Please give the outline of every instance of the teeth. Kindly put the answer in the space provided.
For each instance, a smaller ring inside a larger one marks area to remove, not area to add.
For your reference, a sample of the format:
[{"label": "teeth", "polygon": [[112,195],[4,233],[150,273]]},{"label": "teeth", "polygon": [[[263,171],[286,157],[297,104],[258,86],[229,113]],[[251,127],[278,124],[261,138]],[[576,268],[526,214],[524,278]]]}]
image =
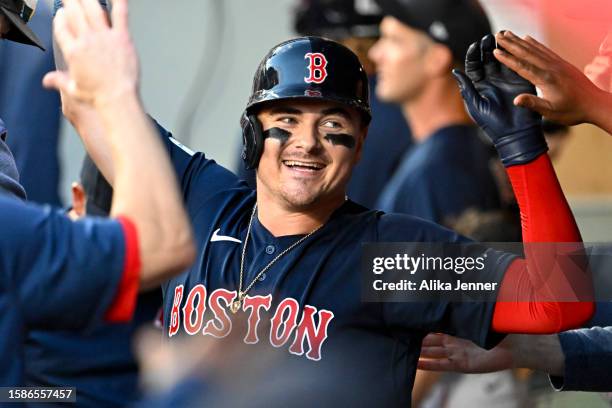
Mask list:
[{"label": "teeth", "polygon": [[305,167],[314,169],[318,170],[323,168],[324,166],[318,163],[314,163],[295,161],[284,161],[284,164],[291,167],[296,166]]}]

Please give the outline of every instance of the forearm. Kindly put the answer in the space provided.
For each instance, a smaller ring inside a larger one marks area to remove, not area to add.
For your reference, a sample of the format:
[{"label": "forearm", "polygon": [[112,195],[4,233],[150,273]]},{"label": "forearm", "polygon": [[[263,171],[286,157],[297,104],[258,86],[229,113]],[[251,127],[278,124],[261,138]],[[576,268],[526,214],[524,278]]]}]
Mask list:
[{"label": "forearm", "polygon": [[577,327],[591,317],[594,307],[592,301],[592,283],[585,264],[580,263],[581,236],[547,155],[542,155],[528,164],[508,167],[508,172],[521,212],[525,259],[515,261],[508,270],[501,283],[493,319],[493,329],[499,332],[514,333],[548,334]]},{"label": "forearm", "polygon": [[84,111],[79,113],[78,122],[73,123],[75,129],[88,153],[98,168],[110,185],[114,187],[115,182],[116,164],[113,159],[112,148],[110,143],[105,136],[105,129],[97,112],[92,111]]},{"label": "forearm", "polygon": [[[111,216],[123,215],[130,218],[138,230],[142,269],[151,272],[141,276],[141,286],[146,287],[155,286],[167,278],[166,272],[172,272],[184,269],[192,261],[193,247],[191,240],[191,229],[186,216],[175,179],[175,174],[170,164],[163,146],[150,120],[146,115],[136,94],[130,93],[121,97],[120,101],[110,100],[97,108],[107,143],[108,162],[113,166],[113,176],[114,196]],[[93,158],[99,160],[99,150]],[[88,140],[89,145],[96,140]]]},{"label": "forearm", "polygon": [[519,368],[527,368],[545,372],[552,375],[563,375],[565,368],[565,358],[561,346],[558,335],[509,335],[514,367]]}]

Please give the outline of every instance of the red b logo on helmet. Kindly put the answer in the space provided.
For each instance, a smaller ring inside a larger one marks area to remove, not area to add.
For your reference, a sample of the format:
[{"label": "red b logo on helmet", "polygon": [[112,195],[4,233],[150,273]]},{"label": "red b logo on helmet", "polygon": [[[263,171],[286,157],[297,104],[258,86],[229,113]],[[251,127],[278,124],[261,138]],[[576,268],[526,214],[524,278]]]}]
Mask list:
[{"label": "red b logo on helmet", "polygon": [[328,62],[325,56],[321,53],[307,53],[304,58],[309,60],[308,71],[309,69],[309,76],[304,79],[306,83],[314,83],[319,84],[323,82],[326,78],[328,74],[326,68]]}]

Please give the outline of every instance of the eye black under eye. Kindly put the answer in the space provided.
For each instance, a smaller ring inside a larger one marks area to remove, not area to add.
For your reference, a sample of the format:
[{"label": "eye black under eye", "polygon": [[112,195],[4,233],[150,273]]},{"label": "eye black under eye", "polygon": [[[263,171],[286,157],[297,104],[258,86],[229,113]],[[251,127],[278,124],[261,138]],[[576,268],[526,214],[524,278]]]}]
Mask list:
[{"label": "eye black under eye", "polygon": [[333,145],[340,145],[345,147],[349,149],[354,149],[356,141],[354,136],[352,135],[341,133],[328,133],[324,138]]}]

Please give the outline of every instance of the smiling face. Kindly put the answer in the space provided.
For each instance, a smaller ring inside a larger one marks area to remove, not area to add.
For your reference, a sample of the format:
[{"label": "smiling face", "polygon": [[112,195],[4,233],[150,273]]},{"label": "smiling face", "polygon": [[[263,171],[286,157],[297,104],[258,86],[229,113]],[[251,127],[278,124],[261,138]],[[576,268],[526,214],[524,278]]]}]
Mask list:
[{"label": "smiling face", "polygon": [[263,153],[257,171],[258,199],[268,197],[281,202],[285,207],[295,210],[306,210],[315,206],[344,201],[347,185],[353,168],[359,159],[364,138],[367,130],[358,111],[341,104],[323,101],[295,100],[268,103],[257,115],[266,136]]}]

